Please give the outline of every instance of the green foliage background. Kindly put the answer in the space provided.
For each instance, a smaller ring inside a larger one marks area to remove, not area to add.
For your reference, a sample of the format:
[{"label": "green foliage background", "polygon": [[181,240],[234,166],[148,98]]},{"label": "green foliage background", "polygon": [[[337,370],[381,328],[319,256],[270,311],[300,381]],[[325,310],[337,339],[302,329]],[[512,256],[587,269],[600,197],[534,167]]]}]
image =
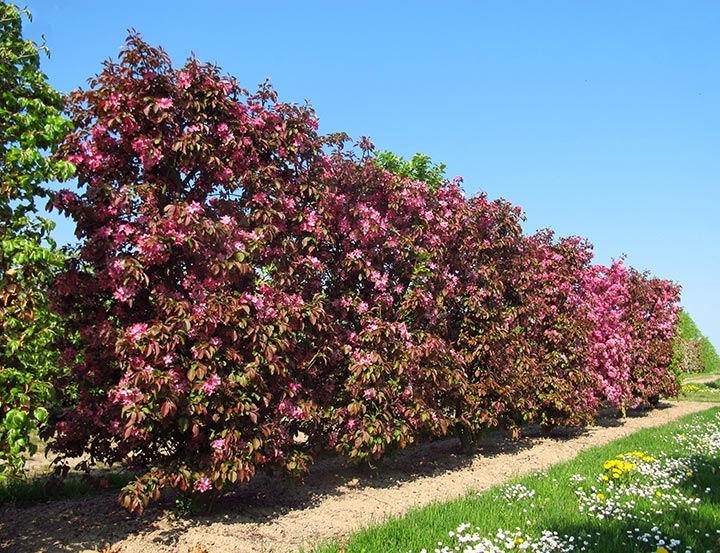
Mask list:
[{"label": "green foliage background", "polygon": [[708,338],[702,334],[688,312],[681,311],[678,318],[677,331],[673,347],[673,369],[677,374],[686,373],[720,373],[720,357],[715,348]]},{"label": "green foliage background", "polygon": [[36,200],[50,197],[43,183],[67,179],[73,174],[73,166],[66,162],[51,159],[51,155],[70,128],[70,123],[62,114],[63,98],[47,82],[46,76],[40,71],[40,53],[46,49],[22,37],[22,17],[31,15],[12,4],[0,2],[0,479],[23,476],[24,456],[35,452],[29,436],[35,426],[46,421],[54,393],[48,381],[49,374],[57,370],[57,354],[49,346],[62,327],[59,319],[48,311],[47,290],[64,257],[49,237],[54,223],[37,215]]}]

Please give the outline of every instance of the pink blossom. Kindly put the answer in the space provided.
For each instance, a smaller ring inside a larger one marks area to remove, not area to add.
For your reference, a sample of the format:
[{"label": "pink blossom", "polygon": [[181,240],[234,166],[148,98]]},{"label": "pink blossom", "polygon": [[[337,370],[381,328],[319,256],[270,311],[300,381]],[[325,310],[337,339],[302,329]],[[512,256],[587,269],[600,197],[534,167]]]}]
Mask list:
[{"label": "pink blossom", "polygon": [[220,81],[219,85],[221,89],[226,95],[230,93],[232,91],[233,85],[231,81],[225,79],[221,81]]},{"label": "pink blossom", "polygon": [[209,396],[213,394],[221,384],[221,380],[218,375],[214,374],[202,384],[201,388],[204,393]]},{"label": "pink blossom", "polygon": [[119,301],[124,302],[128,300],[134,296],[135,292],[132,288],[125,286],[119,286],[113,293],[113,297]]},{"label": "pink blossom", "polygon": [[193,201],[186,207],[186,212],[189,214],[198,214],[203,212],[204,210],[203,206],[197,202]]},{"label": "pink blossom", "polygon": [[318,219],[316,214],[312,212],[306,215],[304,220],[301,226],[301,230],[308,232],[313,230],[316,227]]},{"label": "pink blossom", "polygon": [[107,100],[105,102],[105,109],[110,110],[114,110],[119,107],[120,103],[120,96],[115,93],[110,93]]},{"label": "pink blossom", "polygon": [[145,138],[136,138],[132,143],[132,147],[135,152],[139,154],[143,153],[147,148],[151,147],[152,143],[149,139]]},{"label": "pink blossom", "polygon": [[148,325],[145,323],[135,323],[128,328],[127,335],[131,341],[136,342],[146,334],[148,330]]},{"label": "pink blossom", "polygon": [[282,400],[278,405],[278,411],[282,414],[291,418],[298,419],[303,419],[305,415],[302,409],[298,406],[287,400]]},{"label": "pink blossom", "polygon": [[218,451],[222,451],[226,448],[226,443],[225,439],[220,438],[211,442],[211,446],[214,450]]},{"label": "pink blossom", "polygon": [[108,271],[108,275],[112,278],[116,278],[120,276],[123,272],[125,263],[123,259],[115,259],[110,265]]},{"label": "pink blossom", "polygon": [[194,487],[195,491],[202,493],[204,493],[211,490],[213,486],[212,485],[212,481],[206,476],[202,476],[199,481],[197,481]]},{"label": "pink blossom", "polygon": [[156,104],[159,108],[164,109],[168,109],[172,107],[173,105],[173,100],[170,98],[165,97],[158,100],[157,100]]},{"label": "pink blossom", "polygon": [[375,388],[369,388],[363,391],[364,398],[369,400],[375,398],[376,396],[376,392]]},{"label": "pink blossom", "polygon": [[177,77],[177,83],[180,88],[185,89],[189,88],[191,84],[192,80],[190,74],[185,71],[180,71]]}]

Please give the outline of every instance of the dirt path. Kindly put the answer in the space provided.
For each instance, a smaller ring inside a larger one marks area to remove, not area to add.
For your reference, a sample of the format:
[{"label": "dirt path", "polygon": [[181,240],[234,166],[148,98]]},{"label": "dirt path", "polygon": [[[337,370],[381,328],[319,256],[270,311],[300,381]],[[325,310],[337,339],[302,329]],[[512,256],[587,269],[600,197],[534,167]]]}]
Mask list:
[{"label": "dirt path", "polygon": [[547,439],[533,433],[516,442],[500,437],[484,440],[475,455],[459,454],[455,440],[439,441],[401,453],[395,461],[387,462],[379,474],[368,475],[334,460],[315,464],[303,483],[277,478],[273,480],[260,476],[234,494],[221,499],[212,515],[189,521],[175,519],[168,513],[173,504],[168,500],[150,508],[142,518],[132,517],[120,510],[113,495],[55,502],[23,508],[7,507],[0,510],[0,550],[17,553],[101,551],[105,545],[114,553],[275,553],[296,552],[301,547],[309,548],[319,540],[345,536],[358,527],[433,501],[458,497],[470,489],[483,490],[510,477],[527,473],[573,458],[579,451],[617,439],[643,428],[658,426],[682,416],[712,407],[710,403],[666,402],[655,410],[621,419],[604,419],[599,425],[583,430],[569,430]]},{"label": "dirt path", "polygon": [[716,381],[720,379],[720,375],[716,374],[699,374],[687,376],[682,380],[682,384],[704,384]]}]

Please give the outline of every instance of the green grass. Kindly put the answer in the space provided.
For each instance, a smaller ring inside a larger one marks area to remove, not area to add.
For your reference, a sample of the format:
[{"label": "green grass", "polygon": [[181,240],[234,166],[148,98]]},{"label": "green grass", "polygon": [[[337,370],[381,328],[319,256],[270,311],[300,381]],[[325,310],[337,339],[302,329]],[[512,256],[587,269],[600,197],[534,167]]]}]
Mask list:
[{"label": "green grass", "polygon": [[[557,465],[544,472],[509,482],[480,494],[472,493],[454,502],[434,504],[354,534],[346,542],[323,544],[316,553],[344,552],[352,553],[444,551],[479,552],[518,551],[670,552],[720,552],[720,408],[713,408],[658,428],[644,430],[610,444],[582,452],[573,461]],[[616,478],[604,469],[604,462],[632,452],[641,452],[654,458],[646,461],[637,456],[626,457],[625,461],[636,466]],[[483,546],[481,538],[489,539]]]},{"label": "green grass", "polygon": [[72,474],[65,478],[60,478],[53,475],[35,475],[23,480],[8,480],[0,484],[0,505],[6,504],[27,505],[35,503],[67,498],[76,498],[110,491],[117,492],[135,477],[128,473],[106,470],[97,470],[90,475],[78,474]]},{"label": "green grass", "polygon": [[711,374],[705,374],[701,375],[683,375],[679,399],[691,401],[712,402],[720,402],[720,375],[714,380],[708,380],[708,377],[714,376]]}]

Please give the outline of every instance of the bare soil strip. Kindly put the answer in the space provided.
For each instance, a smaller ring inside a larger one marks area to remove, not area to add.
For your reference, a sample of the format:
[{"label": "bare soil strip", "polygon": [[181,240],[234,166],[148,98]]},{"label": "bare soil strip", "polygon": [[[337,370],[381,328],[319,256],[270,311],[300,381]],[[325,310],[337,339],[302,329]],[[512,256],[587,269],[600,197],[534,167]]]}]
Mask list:
[{"label": "bare soil strip", "polygon": [[443,440],[402,451],[393,461],[385,461],[379,471],[369,474],[336,458],[317,462],[302,482],[280,477],[259,476],[236,492],[220,499],[211,515],[198,517],[193,520],[179,520],[171,514],[172,498],[168,497],[148,509],[141,518],[131,516],[120,509],[113,493],[75,500],[56,501],[27,507],[3,506],[0,510],[0,550],[16,553],[111,551],[117,553],[282,553],[308,549],[321,540],[344,537],[357,528],[432,502],[461,496],[470,489],[481,491],[514,476],[525,474],[575,457],[579,451],[610,442],[644,428],[659,426],[688,414],[711,408],[717,403],[664,402],[652,411],[634,413],[623,419],[609,417],[601,419],[598,425],[584,429],[558,429],[551,437],[544,437],[532,427],[521,440],[513,441],[502,435],[484,438],[474,454],[461,454],[456,440]]}]

